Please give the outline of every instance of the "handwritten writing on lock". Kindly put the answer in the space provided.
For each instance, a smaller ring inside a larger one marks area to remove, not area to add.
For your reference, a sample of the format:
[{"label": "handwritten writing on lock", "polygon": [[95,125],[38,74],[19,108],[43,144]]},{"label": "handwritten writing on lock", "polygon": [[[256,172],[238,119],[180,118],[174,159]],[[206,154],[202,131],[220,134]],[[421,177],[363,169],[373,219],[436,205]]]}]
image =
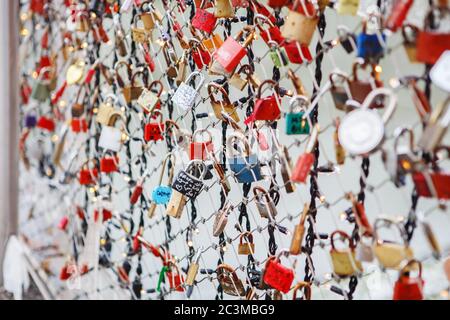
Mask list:
[{"label": "handwritten writing on lock", "polygon": [[181,171],[177,176],[172,186],[172,188],[176,190],[182,194],[190,198],[190,199],[194,199],[199,195],[203,188],[204,184],[203,182],[192,177],[190,175],[183,171]]}]

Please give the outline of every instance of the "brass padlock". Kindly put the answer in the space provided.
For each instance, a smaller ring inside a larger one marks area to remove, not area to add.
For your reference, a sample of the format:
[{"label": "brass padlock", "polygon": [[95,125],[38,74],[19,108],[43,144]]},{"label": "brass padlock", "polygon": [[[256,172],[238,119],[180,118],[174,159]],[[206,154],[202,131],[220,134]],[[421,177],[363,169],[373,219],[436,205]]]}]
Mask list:
[{"label": "brass padlock", "polygon": [[166,210],[166,214],[174,218],[179,219],[181,218],[183,211],[184,208],[187,202],[187,198],[182,194],[176,190],[172,190],[172,195],[169,203]]},{"label": "brass padlock", "polygon": [[[292,8],[289,12],[285,24],[281,27],[282,36],[289,40],[293,40],[305,45],[309,45],[314,35],[318,22],[318,18],[314,9],[308,8],[307,7],[304,0],[295,0],[294,4]],[[298,12],[300,4],[303,14]]]},{"label": "brass padlock", "polygon": [[[114,68],[115,72],[115,77],[119,87],[122,89],[122,93],[127,104],[131,103],[131,86],[132,70],[131,65],[124,61],[118,61],[115,66]],[[128,79],[127,83],[125,82],[119,72],[122,67],[126,67],[127,72],[126,73]]]},{"label": "brass padlock", "polygon": [[220,18],[233,18],[235,15],[234,9],[231,3],[231,0],[216,0],[215,3],[215,11],[214,13],[215,17]]},{"label": "brass padlock", "polygon": [[243,255],[253,255],[255,252],[255,245],[253,242],[253,236],[251,232],[245,232],[241,234],[240,238],[240,242],[238,246],[238,254]]},{"label": "brass padlock", "polygon": [[103,103],[102,102],[98,108],[98,110],[96,116],[96,122],[106,126],[108,124],[111,114],[115,111],[114,107],[114,103],[117,101],[117,97],[115,95],[111,94],[109,95],[108,95]]},{"label": "brass padlock", "polygon": [[[293,300],[311,300],[312,291],[310,282],[300,281],[302,282],[297,283],[297,284],[293,289]],[[303,295],[301,298],[297,298],[297,293],[299,290],[303,290]]]},{"label": "brass padlock", "polygon": [[418,62],[417,57],[417,46],[416,41],[417,35],[419,31],[418,27],[415,26],[410,24],[403,24],[402,29],[401,27],[401,32],[403,39],[403,45],[406,53],[410,62],[412,63],[416,63]]},{"label": "brass padlock", "polygon": [[[227,93],[224,88],[215,82],[212,82],[207,85],[208,92],[213,110],[216,118],[220,120],[224,120],[222,113],[223,112],[229,115],[235,122],[239,122],[240,119],[236,111],[236,107],[232,104]],[[214,94],[219,91],[222,95],[223,99],[219,101]]]},{"label": "brass padlock", "polygon": [[306,203],[305,203],[303,211],[301,215],[299,224],[295,226],[295,227],[292,238],[290,248],[290,254],[295,255],[299,255],[302,251],[302,244],[304,236],[305,231],[305,227],[304,224],[308,215],[310,206],[310,202]]},{"label": "brass padlock", "polygon": [[133,41],[143,44],[147,42],[148,40],[148,35],[144,25],[144,27],[143,28],[138,26],[138,23],[143,20],[141,20],[141,15],[135,15],[134,20],[133,26],[131,29]]},{"label": "brass padlock", "polygon": [[[374,227],[373,247],[375,256],[383,268],[399,270],[403,261],[412,259],[414,256],[413,252],[408,243],[406,232],[403,225],[398,221],[390,217],[380,217],[375,220]],[[378,232],[381,227],[389,227],[393,225],[397,227],[403,240],[403,244],[399,243],[384,241],[379,239]]]},{"label": "brass padlock", "polygon": [[[331,249],[330,254],[332,261],[334,273],[338,276],[342,277],[354,275],[363,271],[362,267],[361,262],[356,259],[355,246],[352,239],[344,232],[340,230],[336,230],[330,235],[331,243]],[[335,237],[339,235],[343,240],[348,240],[349,244],[349,247],[343,250],[336,249],[335,244]]]}]

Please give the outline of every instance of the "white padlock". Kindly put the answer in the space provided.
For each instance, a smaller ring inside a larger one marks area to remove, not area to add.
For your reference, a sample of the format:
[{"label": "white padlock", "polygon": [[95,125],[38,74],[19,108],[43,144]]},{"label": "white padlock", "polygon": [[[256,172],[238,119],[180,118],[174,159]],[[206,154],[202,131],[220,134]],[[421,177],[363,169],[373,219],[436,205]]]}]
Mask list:
[{"label": "white padlock", "polygon": [[[100,136],[98,145],[106,151],[110,151],[117,152],[119,151],[122,145],[122,137],[125,130],[125,126],[126,120],[121,112],[113,112],[109,118],[108,125],[103,127]],[[115,127],[116,123],[119,119],[123,121],[122,128]]]},{"label": "white padlock", "polygon": [[[172,102],[176,105],[181,109],[185,111],[191,109],[194,105],[197,98],[199,94],[199,91],[203,85],[204,81],[204,76],[200,72],[196,71],[191,73],[186,82],[181,83],[177,90],[172,98]],[[192,79],[197,76],[201,79],[197,87],[192,87],[188,85]]]}]

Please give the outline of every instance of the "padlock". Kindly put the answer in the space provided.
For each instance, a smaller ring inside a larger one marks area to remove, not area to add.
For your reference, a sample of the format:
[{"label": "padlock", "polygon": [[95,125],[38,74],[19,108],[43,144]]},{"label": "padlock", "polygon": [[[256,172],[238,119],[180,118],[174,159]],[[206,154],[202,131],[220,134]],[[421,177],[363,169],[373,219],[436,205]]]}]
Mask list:
[{"label": "padlock", "polygon": [[187,197],[192,200],[196,198],[200,194],[203,189],[204,185],[203,181],[208,170],[204,162],[200,160],[191,160],[188,165],[186,169],[179,172],[174,181],[172,185],[172,189],[179,192]]},{"label": "padlock", "polygon": [[[250,183],[259,181],[263,178],[261,174],[260,163],[256,154],[251,154],[250,146],[248,141],[242,133],[235,132],[227,138],[227,159],[231,170],[239,183]],[[239,143],[243,144],[243,148],[236,146],[240,149],[235,149],[235,144]]]},{"label": "padlock", "polygon": [[121,57],[126,57],[128,54],[128,47],[126,39],[125,33],[119,19],[119,15],[115,15],[113,19],[114,24],[115,36],[115,45],[117,52],[117,54]]},{"label": "padlock", "polygon": [[[124,61],[120,61],[118,62],[117,62],[114,69],[115,69],[115,77],[117,81],[119,87],[122,89],[122,93],[127,104],[131,103],[131,91],[132,83],[131,85],[132,72],[131,65]],[[124,66],[125,66],[127,71],[128,83],[125,83],[125,82],[121,76],[120,77],[119,70]]]},{"label": "padlock", "polygon": [[[349,107],[346,103],[349,98],[348,91],[345,86],[348,81],[348,77],[344,74],[335,72],[330,74],[329,78],[331,86],[330,91],[336,108],[346,112],[350,111]],[[337,84],[339,80],[339,85]]]},{"label": "padlock", "polygon": [[[372,239],[371,237],[366,235],[362,235],[358,244],[357,243],[356,252],[356,258],[358,261],[365,262],[372,262],[375,258],[373,249],[372,244]],[[370,243],[365,242],[364,238],[365,239],[369,239]]]},{"label": "padlock", "polygon": [[170,289],[174,290],[177,292],[184,292],[184,278],[180,273],[180,271],[178,267],[174,262],[170,262],[168,268],[169,266],[168,272],[167,270],[166,274],[169,284]]},{"label": "padlock", "polygon": [[[388,269],[399,269],[403,261],[413,259],[413,252],[408,243],[406,232],[402,223],[390,217],[380,217],[375,220],[374,226],[373,243],[373,250],[375,256],[382,267]],[[388,227],[393,225],[398,228],[401,237],[403,241],[403,244],[380,240],[378,234],[380,228],[384,226]]]},{"label": "padlock", "polygon": [[284,48],[288,58],[291,63],[296,64],[301,64],[305,62],[308,63],[312,61],[313,59],[310,51],[307,45],[301,44],[299,42],[295,41],[291,41],[289,42],[285,42],[283,45]]},{"label": "padlock", "polygon": [[228,222],[228,217],[233,208],[231,204],[231,203],[228,202],[224,204],[223,208],[218,211],[215,215],[213,226],[213,236],[215,237],[219,237],[223,232]]},{"label": "padlock", "polygon": [[176,190],[172,190],[170,200],[167,206],[166,213],[167,215],[177,219],[180,219],[182,215],[183,211],[184,208],[187,202],[187,198],[182,194]]},{"label": "padlock", "polygon": [[[243,122],[247,125],[256,121],[275,121],[279,119],[281,114],[280,107],[281,103],[280,98],[278,94],[279,90],[279,86],[275,81],[271,80],[266,80],[259,86],[254,108],[252,114]],[[262,93],[265,85],[269,85],[274,93],[267,97],[262,98]]]},{"label": "padlock", "polygon": [[75,118],[71,120],[71,128],[74,133],[81,133],[81,132],[85,133],[88,131],[88,127],[87,120],[84,118]]},{"label": "padlock", "polygon": [[373,229],[369,221],[365,212],[365,210],[364,203],[360,202],[352,193],[348,193],[347,192],[346,197],[352,204],[352,208],[353,216],[361,234],[367,236],[372,236],[373,232]]},{"label": "padlock", "polygon": [[[141,3],[140,8],[141,11],[140,18],[143,22],[145,30],[149,31],[153,30],[157,21],[161,21],[160,13],[154,8],[151,2],[152,1],[145,1]],[[147,10],[145,10],[145,6],[147,6]]]},{"label": "padlock", "polygon": [[240,241],[238,247],[238,254],[241,255],[254,255],[255,251],[255,245],[253,242],[253,234],[250,232],[245,232],[240,235]]},{"label": "padlock", "polygon": [[195,28],[205,32],[210,35],[212,31],[213,31],[216,25],[217,18],[214,14],[206,10],[204,6],[204,4],[205,0],[202,0],[202,4],[199,9],[198,7],[195,14],[191,22],[192,26]]},{"label": "padlock", "polygon": [[[80,185],[91,185],[95,184],[97,179],[98,179],[98,171],[97,166],[98,164],[96,160],[87,160],[81,167],[81,169],[79,173],[79,177],[78,177]],[[92,163],[93,167],[91,166],[90,168],[89,164]]]},{"label": "padlock", "polygon": [[[336,230],[330,235],[331,245],[331,249],[330,254],[333,266],[333,271],[337,276],[342,277],[351,276],[362,272],[363,271],[361,263],[356,259],[355,254],[355,246],[352,239],[345,232],[340,230]],[[341,250],[336,249],[335,244],[335,240],[336,236],[340,236],[341,240],[347,240],[349,244],[348,248]]]},{"label": "padlock", "polygon": [[384,24],[385,27],[393,32],[395,32],[402,26],[413,3],[413,0],[397,0],[399,1],[395,1],[393,6],[392,6],[390,14],[386,20]]},{"label": "padlock", "polygon": [[[408,261],[404,267],[400,271],[399,278],[394,285],[393,300],[424,300],[424,287],[425,283],[422,277],[422,263],[417,260],[413,259]],[[417,265],[418,271],[417,277],[411,277],[411,271],[413,265]]]},{"label": "padlock", "polygon": [[[162,82],[157,79],[149,84],[148,88],[144,88],[140,96],[136,101],[139,106],[144,110],[144,112],[152,114],[154,110],[160,109],[160,98],[164,90]],[[155,86],[160,88],[156,91],[156,95],[153,91]]]},{"label": "padlock", "polygon": [[269,286],[286,294],[291,288],[292,283],[294,279],[294,272],[293,270],[282,265],[280,259],[282,255],[288,255],[290,251],[286,250],[281,250],[277,257],[271,257],[267,260],[264,271],[263,280],[265,284]]},{"label": "padlock", "polygon": [[433,111],[427,121],[425,129],[418,143],[418,147],[427,152],[433,152],[441,143],[448,129],[450,122],[450,98],[447,98],[444,102],[439,104]]},{"label": "padlock", "polygon": [[295,73],[292,69],[289,68],[288,71],[288,77],[291,81],[295,91],[296,96],[297,95],[308,96],[308,94],[306,90],[300,77],[297,75]]},{"label": "padlock", "polygon": [[288,66],[289,62],[287,55],[286,55],[284,47],[279,46],[276,42],[272,41],[268,42],[270,49],[269,55],[275,67],[280,68],[283,66]]},{"label": "padlock", "polygon": [[42,116],[38,119],[36,127],[40,129],[45,130],[49,132],[54,132],[56,127],[55,121],[51,118],[44,116]]},{"label": "padlock", "polygon": [[436,198],[440,200],[446,200],[450,199],[450,174],[443,172],[429,172],[425,169],[426,170],[414,172],[412,176],[413,181],[416,189],[417,194],[421,197],[430,198]]},{"label": "padlock", "polygon": [[[186,278],[185,284],[188,286],[193,286],[195,282],[196,277],[198,273],[199,269],[200,258],[203,250],[203,247],[199,247],[195,255],[191,263],[190,263]],[[189,298],[189,293],[189,289],[188,287],[187,294]]]},{"label": "padlock", "polygon": [[74,103],[71,109],[71,114],[73,118],[78,118],[82,116],[83,116],[85,109],[84,104],[80,102],[81,93],[84,88],[86,88],[86,86],[80,86]]},{"label": "padlock", "polygon": [[263,188],[259,186],[257,186],[253,188],[253,192],[255,199],[255,203],[258,211],[261,217],[264,218],[271,220],[274,220],[278,212],[277,211],[276,206],[273,200],[268,192]]},{"label": "padlock", "polygon": [[91,28],[89,14],[85,11],[79,11],[77,15],[76,14],[76,19],[77,31],[82,32],[88,32]]},{"label": "padlock", "polygon": [[[384,139],[385,133],[384,127],[394,113],[396,107],[397,97],[390,89],[384,88],[380,88],[372,91],[367,97],[361,107],[348,113],[343,119],[339,127],[338,133],[340,142],[346,151],[353,155],[367,155],[375,151],[380,146]],[[376,110],[369,109],[369,107],[379,95],[390,98],[383,116],[380,116]]]},{"label": "padlock", "polygon": [[119,158],[116,156],[104,156],[100,161],[100,172],[108,174],[111,173],[116,172],[118,171],[119,163]]},{"label": "padlock", "polygon": [[222,66],[226,72],[232,72],[238,65],[242,59],[247,53],[246,47],[251,44],[255,37],[255,32],[253,28],[249,32],[249,34],[246,38],[243,44],[238,42],[244,34],[245,29],[240,31],[235,38],[231,37],[231,36],[227,38],[220,48],[213,54],[214,60]]},{"label": "padlock", "polygon": [[233,18],[235,15],[234,9],[232,5],[231,0],[216,0],[215,3],[215,9],[214,14],[216,18]]},{"label": "padlock", "polygon": [[[419,62],[430,64],[435,64],[439,58],[446,50],[450,50],[450,33],[448,30],[440,30],[432,29],[430,22],[433,21],[435,25],[446,27],[444,21],[448,21],[450,13],[447,6],[440,9],[438,7],[434,6],[426,16],[424,30],[419,30],[417,37],[417,53],[416,57]],[[438,16],[439,21],[436,21]]]},{"label": "padlock", "polygon": [[114,103],[117,102],[117,97],[111,94],[106,97],[103,103],[100,104],[96,115],[96,122],[103,125],[108,125],[108,124],[111,114],[113,114],[115,110],[114,107]]},{"label": "padlock", "polygon": [[188,64],[187,57],[187,53],[185,50],[179,60],[176,63],[176,65],[178,69],[177,74],[175,78],[175,82],[178,86],[182,83],[183,83],[186,77],[187,68]]},{"label": "padlock", "polygon": [[85,61],[81,59],[77,59],[74,63],[70,65],[66,72],[66,82],[68,86],[79,84],[83,81],[85,74],[85,69],[86,65]]},{"label": "padlock", "polygon": [[[144,83],[145,74],[143,71],[139,71],[135,73],[134,73],[132,77],[131,78],[131,85],[129,91],[129,96],[124,94],[124,98],[125,97],[127,103],[129,103],[136,100],[140,98],[145,87],[150,87],[148,83]],[[142,83],[141,85],[137,83],[137,78],[141,76]]]},{"label": "padlock", "polygon": [[[377,88],[383,87],[383,84],[380,78],[379,66],[375,66],[374,64],[370,64],[371,68],[372,68],[371,77],[369,80],[363,80],[358,77],[358,70],[361,68],[366,68],[367,64],[363,60],[357,59],[353,65],[353,73],[351,79],[347,78],[348,82],[349,89],[353,100],[359,103],[363,103],[371,91]],[[383,99],[374,99],[369,107],[370,109],[379,108],[384,108]]]},{"label": "padlock", "polygon": [[432,249],[433,257],[437,259],[440,259],[441,255],[442,252],[441,247],[432,229],[430,224],[422,219],[421,218],[421,223],[424,233],[429,245]]},{"label": "padlock", "polygon": [[316,11],[313,7],[305,5],[305,0],[295,0],[293,6],[289,11],[284,24],[281,29],[282,36],[288,40],[292,40],[308,46],[310,44],[315,32],[318,23],[318,19]]},{"label": "padlock", "polygon": [[386,34],[379,30],[382,30],[380,26],[381,22],[381,18],[379,12],[369,13],[369,14],[367,19],[363,20],[363,26],[362,31],[357,37],[356,43],[357,45],[357,57],[364,59],[368,63],[377,63],[384,55],[384,51],[386,44]]},{"label": "padlock", "polygon": [[346,152],[339,140],[338,132],[339,132],[340,123],[340,119],[338,116],[334,121],[335,126],[335,130],[333,134],[334,146],[335,151],[336,163],[339,165],[344,165],[346,156]]},{"label": "padlock", "polygon": [[[312,293],[311,284],[310,282],[300,281],[302,282],[297,283],[293,289],[293,300],[311,300]],[[303,290],[303,295],[301,298],[297,298],[297,294],[299,290]]]},{"label": "padlock", "polygon": [[290,1],[288,0],[268,0],[267,3],[267,5],[273,8],[280,8],[289,4]]},{"label": "padlock", "polygon": [[[270,42],[274,42],[279,45],[280,45],[285,41],[278,26],[277,26],[267,17],[261,14],[257,14],[254,18],[255,23],[259,31],[261,38],[269,45]],[[268,25],[267,29],[264,28],[265,25]]]},{"label": "padlock", "polygon": [[32,128],[36,127],[37,123],[37,118],[35,114],[27,114],[25,117],[24,126],[29,129]]},{"label": "padlock", "polygon": [[418,62],[417,57],[417,35],[419,31],[419,28],[413,25],[409,24],[404,24],[402,27],[401,32],[403,39],[403,46],[408,57],[410,63],[416,63]]},{"label": "padlock", "polygon": [[[207,160],[210,156],[210,154],[214,151],[214,147],[211,134],[208,130],[204,129],[200,129],[195,131],[192,136],[192,140],[190,146],[190,160]],[[200,136],[204,137],[203,136],[204,133],[208,137],[206,141],[197,142],[197,138]]]},{"label": "padlock", "polygon": [[335,8],[338,14],[345,15],[356,15],[358,11],[360,2],[359,0],[340,0],[335,4]]},{"label": "padlock", "polygon": [[302,251],[302,245],[305,231],[305,227],[304,224],[309,213],[310,205],[309,201],[308,203],[305,203],[303,210],[300,216],[300,221],[298,225],[296,225],[293,233],[290,247],[290,251],[289,251],[291,255],[299,255]]},{"label": "padlock", "polygon": [[[154,214],[158,205],[167,205],[171,201],[172,195],[172,188],[170,187],[173,181],[175,161],[175,156],[170,152],[166,157],[163,163],[161,172],[157,186],[153,189],[151,198],[152,202],[149,209],[148,214],[150,218],[153,217]],[[172,209],[170,210],[173,214],[168,214],[174,216],[181,215],[185,203],[185,199],[177,195],[176,200],[175,198],[171,205]],[[170,159],[170,169],[167,184],[162,185],[165,169]],[[177,206],[181,203],[180,207],[178,209]]]},{"label": "padlock", "polygon": [[216,270],[217,278],[224,292],[225,293],[232,296],[245,296],[246,292],[243,284],[234,270],[230,265],[224,264],[220,264]]},{"label": "padlock", "polygon": [[[143,22],[141,19],[141,15],[139,14],[135,16],[133,22],[133,27],[131,28],[132,38],[134,42],[143,44],[147,42],[148,40],[148,35]],[[139,27],[139,22],[142,22],[143,27]]]},{"label": "padlock", "polygon": [[[245,88],[248,83],[251,83],[254,88],[259,88],[260,84],[254,75],[253,68],[248,64],[243,64],[237,71],[233,73],[229,80],[229,84],[241,91]],[[242,75],[243,73],[246,75],[246,79],[243,79]]]},{"label": "padlock", "polygon": [[[216,118],[223,121],[224,119],[222,112],[228,114],[234,121],[239,122],[240,120],[238,113],[237,115],[236,107],[231,102],[227,93],[223,87],[214,82],[210,82],[207,87],[210,100]],[[215,93],[220,92],[222,95],[222,100],[219,101],[216,97]]]},{"label": "padlock", "polygon": [[313,128],[306,147],[305,153],[301,155],[298,159],[295,167],[291,176],[291,180],[296,183],[306,183],[307,178],[309,175],[312,166],[316,160],[313,151],[316,145],[318,137],[319,131],[319,127],[317,123]]},{"label": "padlock", "polygon": [[198,69],[203,69],[204,67],[209,65],[211,61],[211,53],[203,46],[202,42],[197,39],[193,38],[189,40],[189,45],[191,52],[192,58]]},{"label": "padlock", "polygon": [[204,46],[211,54],[215,52],[223,43],[223,41],[219,34],[212,33],[209,37],[210,38],[205,38],[202,42],[202,43]]},{"label": "padlock", "polygon": [[156,110],[153,114],[159,114],[159,122],[151,122],[146,124],[144,130],[144,140],[147,142],[152,141],[156,142],[159,141],[164,140],[165,125],[163,121],[163,115],[160,111]]},{"label": "padlock", "polygon": [[[292,98],[290,102],[289,112],[286,115],[286,134],[289,135],[301,134],[302,135],[306,134],[309,135],[312,126],[311,121],[309,117],[304,117],[305,113],[309,106],[309,99],[306,97],[297,95]],[[297,108],[297,110],[294,109]]]},{"label": "padlock", "polygon": [[51,96],[49,85],[50,87],[50,80],[44,79],[49,76],[48,75],[52,73],[52,69],[49,67],[41,69],[41,70],[32,91],[31,96],[33,99],[38,101],[39,102],[43,103],[47,101],[50,97],[50,94]]},{"label": "padlock", "polygon": [[[199,90],[202,88],[204,81],[204,76],[199,72],[195,71],[190,74],[186,82],[181,83],[174,95],[172,97],[172,102],[176,105],[181,109],[185,111],[191,109],[194,105],[197,98],[199,94]],[[196,88],[194,88],[189,85],[191,81],[195,79],[195,77],[199,77],[200,81]]]},{"label": "padlock", "polygon": [[[125,126],[126,120],[121,112],[114,112],[110,115],[107,127],[103,125],[101,132],[100,137],[97,145],[105,150],[109,150],[113,152],[119,152],[122,145],[123,136],[125,132],[126,128]],[[122,122],[122,129],[116,128],[115,125],[119,118]]]}]

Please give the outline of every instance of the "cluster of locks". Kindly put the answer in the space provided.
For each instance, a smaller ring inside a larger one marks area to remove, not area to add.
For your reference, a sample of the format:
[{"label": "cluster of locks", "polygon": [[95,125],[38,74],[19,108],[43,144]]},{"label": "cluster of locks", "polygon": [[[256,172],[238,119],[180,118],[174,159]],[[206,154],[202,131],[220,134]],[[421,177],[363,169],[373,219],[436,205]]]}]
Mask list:
[{"label": "cluster of locks", "polygon": [[[366,264],[399,273],[393,287],[393,299],[424,299],[421,259],[414,255],[410,242],[419,223],[424,230],[434,259],[441,259],[443,251],[429,224],[416,213],[417,203],[426,197],[437,209],[446,211],[446,200],[450,199],[450,175],[440,165],[449,158],[445,135],[450,119],[449,78],[450,52],[450,11],[446,1],[429,1],[422,26],[407,23],[414,0],[380,1],[363,8],[359,0],[157,0],[31,0],[21,2],[22,69],[21,94],[22,131],[20,153],[24,170],[37,172],[38,178],[69,195],[67,209],[54,224],[72,243],[63,254],[67,259],[56,276],[64,282],[106,270],[113,275],[113,286],[128,291],[134,299],[163,298],[177,291],[186,299],[204,282],[212,283],[212,289],[221,299],[226,295],[256,299],[282,299],[303,292],[302,299],[314,298],[313,289],[325,283],[316,272],[314,252],[329,246],[327,254],[332,270],[328,290],[352,300],[359,280],[364,278]],[[412,208],[405,219],[378,214],[369,218],[364,193],[374,191],[367,184],[371,157],[381,153],[389,182],[400,190],[412,185]],[[348,209],[340,215],[353,232],[317,230],[316,220],[331,218],[318,215],[320,207],[336,215],[319,182],[323,175],[339,175],[339,169],[354,161],[362,161],[359,193],[341,190]],[[400,75],[390,81],[383,80],[381,62],[403,48],[411,63],[424,65],[424,75]],[[400,91],[410,93],[419,121],[414,128],[405,123],[388,134],[386,129],[397,110]],[[352,64],[351,70],[322,71],[323,63],[338,49]],[[344,25],[327,27],[328,16],[351,17],[359,22],[354,31]],[[333,114],[338,114],[328,126],[318,118],[330,111],[322,107],[328,96],[333,103]],[[237,247],[236,255],[247,258],[247,266],[230,263],[224,255]],[[397,228],[401,241],[385,240],[380,229]],[[256,249],[256,234],[268,234],[268,246]],[[432,86],[444,97],[434,106],[430,100]],[[332,146],[323,147],[324,133],[332,129]],[[398,47],[390,46],[391,39],[400,35],[402,40]],[[186,256],[173,253],[180,242]],[[292,202],[287,211],[280,206],[283,199]],[[326,36],[330,28],[337,32],[337,37]],[[259,214],[249,218],[253,204]],[[304,80],[310,72],[312,89]],[[181,227],[175,234],[171,226],[179,223]],[[211,250],[219,257],[218,265],[214,262]],[[304,265],[304,272],[297,270],[297,264]],[[274,71],[272,77],[266,73],[267,67]],[[36,199],[36,209],[45,199]],[[238,235],[233,237],[233,223]],[[387,140],[395,141],[392,149]]]}]

